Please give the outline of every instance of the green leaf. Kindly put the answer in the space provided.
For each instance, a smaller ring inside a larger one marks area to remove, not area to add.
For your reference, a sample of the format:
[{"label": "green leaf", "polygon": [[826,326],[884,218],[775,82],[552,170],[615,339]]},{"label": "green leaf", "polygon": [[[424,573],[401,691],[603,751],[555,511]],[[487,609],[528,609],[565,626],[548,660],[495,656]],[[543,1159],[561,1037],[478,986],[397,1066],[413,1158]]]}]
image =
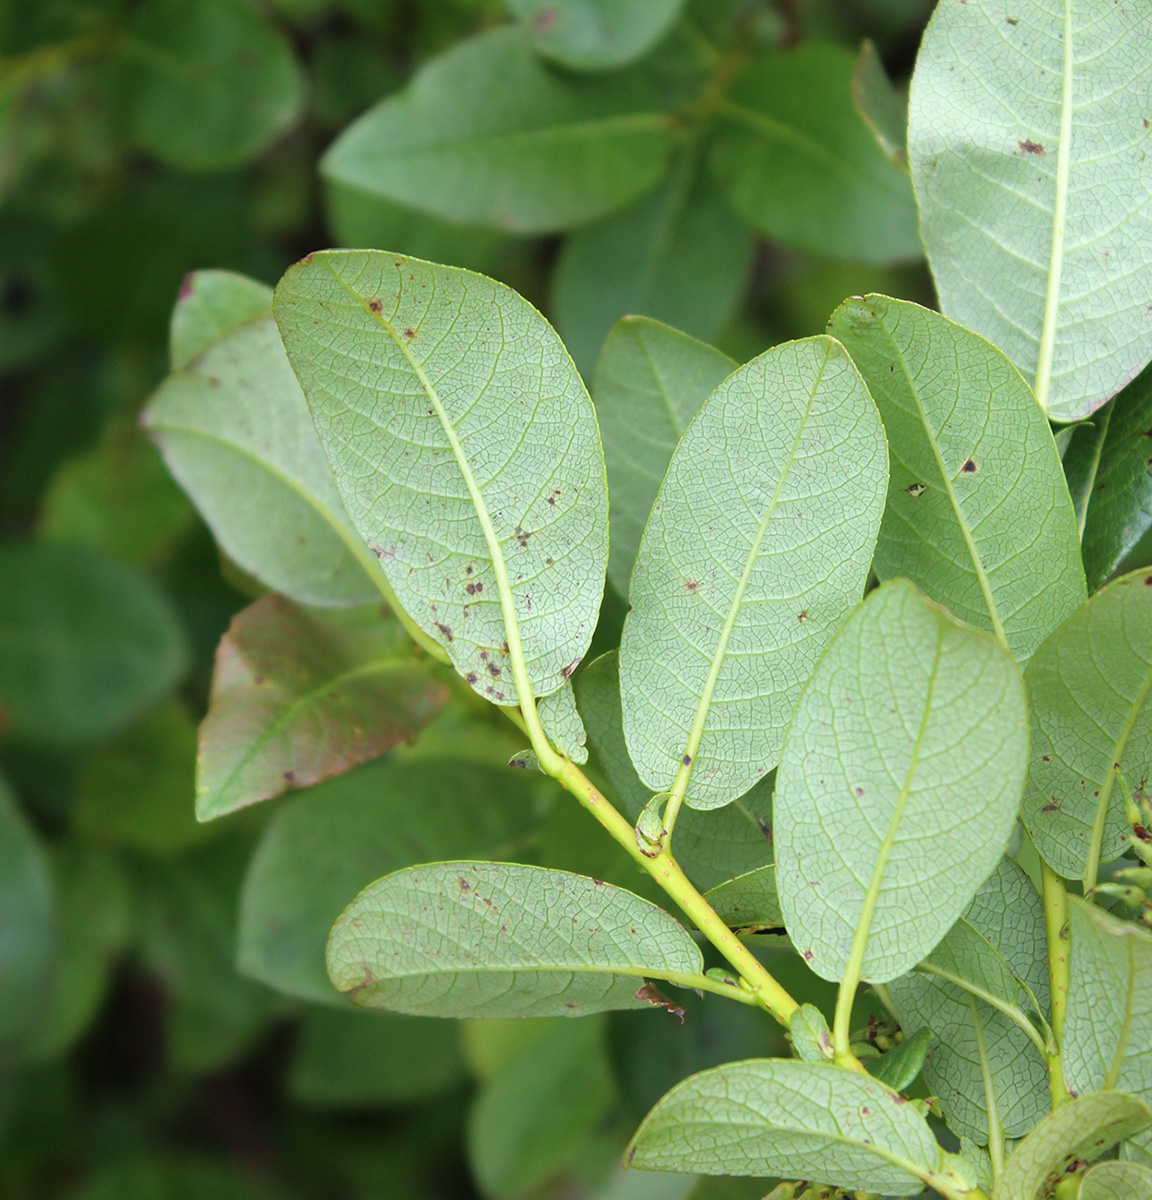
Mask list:
[{"label": "green leaf", "polygon": [[633,573],[620,657],[624,728],[630,755],[643,782],[656,792],[687,782],[687,804],[701,809],[720,807],[739,797],[777,764],[791,712],[803,682],[863,591],[887,485],[887,452],[879,416],[859,375],[839,343],[820,336],[779,346],[739,369],[716,390],[700,410],[674,452],[644,532]]},{"label": "green leaf", "polygon": [[0,776],[0,1064],[6,1065],[13,1050],[18,1049],[20,1039],[40,1014],[49,983],[56,949],[54,884],[47,859],[40,844],[17,807],[15,797]]},{"label": "green leaf", "polygon": [[[1103,1088],[1119,1088],[1137,1095],[1152,1106],[1152,1061],[1147,1050],[1152,1043],[1152,937],[1137,925],[1119,920],[1099,908],[1073,897],[1068,901],[1072,951],[1068,987],[1068,1006],[1061,1046],[1067,1087],[1081,1094]],[[1152,1152],[1152,1136],[1145,1134],[1136,1143]]]},{"label": "green leaf", "polygon": [[468,1158],[483,1195],[498,1198],[518,1196],[543,1183],[563,1169],[575,1165],[587,1142],[608,1118],[615,1099],[615,1089],[604,1045],[603,1020],[581,1020],[552,1023],[511,1057],[479,1090],[469,1114],[467,1132]]},{"label": "green leaf", "polygon": [[71,823],[76,832],[93,844],[125,848],[153,855],[177,852],[215,837],[220,831],[198,823],[195,816],[195,777],[197,758],[197,728],[184,705],[173,699],[155,710],[86,757],[79,768]]},{"label": "green leaf", "polygon": [[536,827],[538,802],[548,785],[541,777],[469,762],[431,761],[369,763],[287,801],[267,826],[249,866],[241,895],[237,952],[238,967],[245,974],[283,992],[317,1002],[342,1003],[326,977],[324,958],[329,931],[348,902],[382,873],[423,861],[471,854],[501,857]]},{"label": "green leaf", "polygon": [[572,685],[567,680],[561,689],[542,698],[539,703],[538,710],[541,721],[550,738],[561,753],[576,763],[585,763],[589,759],[586,744],[586,731],[578,710]]},{"label": "green leaf", "polygon": [[[282,278],[276,293],[276,317],[349,514],[358,531],[379,559],[403,607],[426,634],[444,647],[457,669],[481,696],[501,704],[515,704],[519,690],[509,646],[520,642],[532,690],[540,697],[561,689],[585,653],[598,618],[607,556],[607,489],[594,410],[578,375],[552,328],[527,302],[503,285],[468,272],[377,252],[325,252],[298,263]],[[506,611],[515,612],[515,628],[506,627]]]},{"label": "green leaf", "polygon": [[1085,1173],[1077,1193],[1077,1200],[1117,1200],[1122,1197],[1126,1200],[1152,1200],[1152,1169],[1134,1163],[1120,1162],[1104,1162],[1098,1164]]},{"label": "green leaf", "polygon": [[647,1004],[638,995],[645,977],[681,982],[702,972],[701,953],[684,927],[662,909],[619,888],[585,877],[538,867],[482,862],[443,862],[396,872],[367,887],[349,906],[333,928],[328,947],[328,969],[334,985],[359,1005],[422,1015],[461,1017],[572,1016]]},{"label": "green leaf", "polygon": [[939,1150],[923,1116],[879,1081],[826,1064],[786,1060],[753,1060],[728,1064],[690,1077],[667,1094],[647,1116],[634,1137],[625,1160],[636,1169],[794,1178],[817,1178],[829,1185],[901,1196],[919,1194],[936,1163]]},{"label": "green leaf", "polygon": [[1136,546],[1152,525],[1152,370],[1146,370],[1106,406],[1096,412],[1092,423],[1076,427],[1063,461],[1082,532],[1082,551],[1089,588],[1098,588]]},{"label": "green leaf", "polygon": [[336,246],[348,248],[396,248],[403,254],[478,271],[494,270],[513,245],[507,236],[487,228],[442,220],[414,208],[402,206],[369,191],[329,179],[325,189],[327,218]]},{"label": "green leaf", "polygon": [[1080,1162],[1090,1163],[1118,1143],[1152,1126],[1152,1110],[1138,1098],[1122,1092],[1104,1091],[1072,1099],[1042,1121],[1017,1146],[1008,1160],[996,1186],[993,1200],[1044,1200],[1061,1179]]},{"label": "green leaf", "polygon": [[758,56],[740,75],[719,110],[723,122],[712,153],[713,170],[735,208],[752,226],[775,239],[819,254],[871,262],[892,262],[920,257],[915,202],[906,172],[890,162],[856,109],[853,96],[855,57],[850,50],[827,43],[807,42],[796,49]]},{"label": "green leaf", "polygon": [[784,923],[777,892],[774,865],[766,865],[735,877],[707,891],[706,898],[726,925],[742,928],[767,926],[781,929]]},{"label": "green leaf", "polygon": [[875,295],[846,301],[833,315],[829,330],[845,344],[863,374],[882,415],[892,451],[888,501],[874,565],[880,578],[907,577],[958,617],[1000,635],[1020,661],[1025,661],[1048,634],[1084,601],[1085,591],[1075,519],[1050,427],[1015,368],[990,343],[926,309],[906,302]]},{"label": "green leaf", "polygon": [[906,169],[907,157],[907,98],[888,78],[882,61],[873,41],[865,39],[852,78],[852,95],[858,113],[875,137],[886,157],[893,163]]},{"label": "green leaf", "polygon": [[921,1029],[893,1049],[874,1059],[869,1059],[866,1064],[870,1074],[896,1091],[903,1091],[918,1077],[923,1067],[932,1036],[928,1029]]},{"label": "green leaf", "polygon": [[413,660],[411,643],[387,608],[376,607],[328,616],[304,611],[277,595],[268,595],[238,615],[219,645],[208,713],[202,725],[196,775],[196,816],[203,822],[296,787],[306,787],[383,753],[398,743],[411,738],[441,710],[449,697],[449,688]]},{"label": "green leaf", "polygon": [[549,69],[534,55],[529,38],[520,28],[497,28],[463,42],[425,65],[405,90],[387,98],[347,128],[321,160],[324,177],[452,221],[485,225],[520,234],[545,233],[590,221],[622,205],[656,183],[665,170],[678,136],[667,98],[649,73],[640,69],[599,77],[567,76]]},{"label": "green leaf", "polygon": [[[958,979],[1008,1005],[1032,1007],[1020,980],[1047,1012],[1049,992],[1041,899],[1023,871],[1012,861],[1004,858],[958,921],[919,969],[888,984],[900,1025],[909,1036],[931,1031],[930,1052],[924,1066],[925,1083],[939,1099],[950,1129],[983,1145],[988,1139],[986,1103],[978,1043],[971,1004],[972,992],[952,981]],[[1001,1127],[1008,1138],[1024,1137],[1051,1108],[1046,1063],[1027,1033],[1011,1017],[982,1000],[976,1000],[976,1019],[980,1020]]]},{"label": "green leaf", "polygon": [[908,155],[921,213],[921,228],[943,313],[998,345],[1034,385],[1041,407],[1059,422],[1085,417],[1133,378],[1150,358],[1146,307],[1152,283],[1152,254],[1146,234],[1150,215],[1145,97],[1152,82],[1152,61],[1143,50],[1152,36],[1152,11],[1109,5],[1078,6],[1061,0],[1036,0],[1013,24],[1000,6],[949,4],[939,7],[923,38],[911,90]]},{"label": "green leaf", "polygon": [[262,151],[297,119],[303,99],[303,80],[288,42],[269,26],[251,0],[151,0],[141,7],[118,51],[125,62],[131,127],[139,144],[153,155],[174,167],[197,170],[216,170],[239,165]]},{"label": "green leaf", "polygon": [[[676,860],[698,887],[708,889],[763,865],[771,856],[770,825],[773,776],[766,777],[743,797],[722,810],[702,811],[683,809],[675,826]],[[640,780],[628,756],[623,733],[617,651],[609,652],[590,663],[575,680],[578,706],[588,728],[589,743],[606,774],[621,809],[635,823],[650,798],[650,791]]]},{"label": "green leaf", "polygon": [[830,1062],[833,1055],[833,1044],[831,1032],[827,1021],[822,1012],[814,1005],[807,1003],[801,1005],[793,1015],[789,1031],[797,1058],[807,1062]]},{"label": "green leaf", "polygon": [[684,5],[685,0],[506,0],[509,11],[530,26],[534,46],[539,53],[565,66],[577,69],[598,70],[621,66],[642,56],[669,30]]},{"label": "green leaf", "polygon": [[47,996],[42,997],[35,1026],[20,1040],[19,1056],[22,1063],[35,1063],[61,1057],[84,1035],[98,1015],[107,996],[117,955],[123,950],[130,932],[131,912],[128,882],[117,860],[105,852],[82,846],[65,845],[53,856],[53,872],[56,878],[58,955]]},{"label": "green leaf", "polygon": [[613,323],[629,314],[656,318],[695,337],[709,339],[716,335],[734,313],[748,279],[753,249],[753,236],[732,214],[709,181],[694,179],[695,159],[686,158],[667,183],[621,211],[569,235],[560,254],[553,279],[552,309],[556,326],[581,371],[589,378]]},{"label": "green leaf", "polygon": [[602,347],[591,389],[603,440],[610,499],[608,576],[619,593],[626,598],[631,574],[646,522],[673,453],[684,432],[703,402],[737,366],[725,355],[665,325],[643,317],[625,317],[613,327]]},{"label": "green leaf", "polygon": [[10,543],[0,547],[0,710],[4,715],[4,732],[13,738],[45,745],[76,743],[111,734],[156,703],[175,686],[185,671],[187,655],[183,631],[168,600],[146,575],[76,547]]},{"label": "green leaf", "polygon": [[169,376],[149,401],[141,422],[157,442],[170,470],[192,498],[223,550],[244,569],[271,588],[303,603],[338,606],[378,601],[383,575],[346,515],[301,391],[286,355],[271,314],[249,319],[221,335],[184,369]]},{"label": "green leaf", "polygon": [[[935,948],[1000,861],[1012,832],[1027,767],[1028,729],[1023,681],[1010,655],[987,634],[956,623],[904,581],[892,581],[875,590],[855,612],[817,666],[798,703],[780,765],[774,811],[776,877],[786,928],[812,970],[829,981],[842,978],[853,961],[865,980],[882,983],[904,974]],[[939,863],[964,862],[964,871],[941,872]]]},{"label": "green leaf", "polygon": [[1032,715],[1032,753],[1029,780],[1021,817],[1043,859],[1066,879],[1084,875],[1094,885],[1099,865],[1123,854],[1130,831],[1115,780],[1117,764],[1134,784],[1146,776],[1152,750],[1152,574],[1139,570],[1114,581],[1095,595],[1048,638],[1028,667],[1027,679]]},{"label": "green leaf", "polygon": [[198,270],[186,276],[172,314],[169,338],[171,367],[173,371],[181,370],[213,344],[238,327],[268,314],[272,308],[272,289],[260,282],[230,271],[216,270]]},{"label": "green leaf", "polygon": [[463,1064],[456,1040],[441,1022],[392,1014],[315,1007],[308,1010],[297,1033],[287,1079],[288,1093],[297,1103],[311,1108],[354,1109],[382,1105],[407,1105],[438,1096],[462,1081]]}]

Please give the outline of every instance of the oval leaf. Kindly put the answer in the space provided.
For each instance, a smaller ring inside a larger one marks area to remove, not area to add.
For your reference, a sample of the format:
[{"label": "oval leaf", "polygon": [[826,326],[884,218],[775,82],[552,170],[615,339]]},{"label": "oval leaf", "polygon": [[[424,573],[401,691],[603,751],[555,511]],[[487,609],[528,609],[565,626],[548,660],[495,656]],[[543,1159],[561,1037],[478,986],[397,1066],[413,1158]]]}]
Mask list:
[{"label": "oval leaf", "polygon": [[656,80],[640,69],[601,77],[571,76],[550,69],[538,60],[524,31],[506,26],[467,40],[428,63],[405,90],[380,102],[345,130],[322,159],[322,171],[328,178],[453,221],[482,224],[522,234],[552,232],[591,220],[623,204],[658,181],[677,141],[676,125]]},{"label": "oval leaf", "polygon": [[453,1017],[577,1016],[600,1011],[646,1006],[647,1000],[637,997],[645,977],[673,980],[702,972],[702,956],[688,932],[664,910],[620,888],[585,877],[539,867],[479,862],[449,862],[411,868],[385,877],[361,892],[333,928],[328,948],[328,968],[333,984],[356,1004],[421,1015]]},{"label": "oval leaf", "polygon": [[554,331],[533,307],[511,290],[480,275],[374,251],[316,253],[290,269],[276,289],[276,315],[289,356],[302,383],[348,514],[381,563],[404,608],[424,631],[444,646],[456,667],[478,693],[499,704],[516,703],[502,604],[514,608],[531,685],[538,697],[560,690],[585,653],[598,618],[607,558],[607,490],[595,413],[579,376]]},{"label": "oval leaf", "polygon": [[1042,1121],[1013,1151],[996,1186],[993,1200],[1044,1200],[1060,1180],[1080,1162],[1092,1162],[1116,1144],[1147,1129],[1152,1123],[1152,1110],[1137,1097],[1122,1092],[1104,1091],[1072,1099]]},{"label": "oval leaf", "polygon": [[[1081,1093],[1114,1086],[1134,1094],[1152,1106],[1152,1061],[1147,1050],[1152,1046],[1152,936],[1134,924],[1119,920],[1095,906],[1070,897],[1069,911],[1072,951],[1069,971],[1068,1006],[1061,1046],[1067,1087]],[[1146,1150],[1152,1150],[1152,1136],[1145,1134],[1139,1140]]]},{"label": "oval leaf", "polygon": [[708,891],[705,896],[725,924],[739,928],[783,928],[783,918],[776,886],[774,865],[766,865],[731,879]]},{"label": "oval leaf", "polygon": [[863,374],[884,420],[892,455],[888,498],[874,565],[880,578],[906,577],[959,618],[1000,635],[1020,661],[1026,661],[1047,634],[1084,602],[1085,586],[1075,518],[1051,430],[1024,380],[1004,356],[984,339],[930,311],[911,303],[873,295],[845,302],[833,315],[829,330],[844,343]]},{"label": "oval leaf", "polygon": [[626,596],[643,529],[676,446],[703,402],[737,366],[728,356],[668,326],[644,317],[625,317],[612,328],[597,361],[592,391],[603,440],[610,498],[609,578],[621,595]]},{"label": "oval leaf", "polygon": [[1032,754],[1029,781],[1021,816],[1044,861],[1068,879],[1091,873],[1093,885],[1099,863],[1123,855],[1130,828],[1124,816],[1120,789],[1114,783],[1118,764],[1133,785],[1146,777],[1152,757],[1152,574],[1140,570],[1118,579],[1095,595],[1046,640],[1029,666],[1026,676],[1032,713]]},{"label": "oval leaf", "polygon": [[776,765],[794,702],[813,665],[862,593],[880,519],[887,482],[887,451],[880,419],[863,383],[839,342],[821,336],[776,347],[735,372],[709,397],[675,451],[647,523],[633,573],[620,657],[624,727],[629,752],[643,782],[655,792],[668,789],[681,771],[688,777],[687,804],[700,809],[721,807],[740,796]]},{"label": "oval leaf", "polygon": [[1133,1200],[1152,1200],[1152,1169],[1131,1162],[1104,1162],[1092,1167],[1082,1178],[1076,1200]]},{"label": "oval leaf", "polygon": [[440,711],[449,698],[449,687],[413,662],[411,643],[387,609],[360,610],[343,619],[311,615],[277,595],[268,595],[236,616],[218,648],[209,708],[200,730],[196,785],[196,812],[204,821],[297,787],[307,787],[369,759],[412,737]]},{"label": "oval leaf", "polygon": [[[972,1011],[973,988],[980,990],[1009,1005],[1025,1005],[1027,998],[1018,981],[1025,983],[1043,1011],[1047,1011],[1049,993],[1042,904],[1038,893],[1022,870],[1013,861],[1004,858],[958,921],[919,969],[888,984],[899,1022],[907,1035],[930,1031],[930,1052],[924,1066],[925,1082],[939,1099],[950,1129],[983,1145],[988,1139],[986,1106],[979,1047]],[[981,1000],[976,1001],[976,1015],[984,1034],[985,1049],[1004,1135],[1013,1138],[1025,1136],[1051,1109],[1046,1063],[1026,1032],[1007,1015]]]},{"label": "oval leaf", "polygon": [[914,197],[906,172],[891,162],[857,111],[853,95],[855,55],[841,46],[811,41],[796,49],[757,56],[738,78],[719,110],[722,123],[712,154],[713,170],[737,212],[755,228],[775,239],[823,255],[876,263],[920,258]]},{"label": "oval leaf", "polygon": [[240,325],[271,313],[273,292],[267,285],[240,274],[221,270],[201,270],[189,274],[182,283],[178,301],[172,313],[169,342],[172,371],[181,370],[211,345]]},{"label": "oval leaf", "polygon": [[918,1195],[937,1163],[938,1147],[922,1114],[881,1082],[828,1064],[790,1060],[751,1060],[729,1064],[691,1076],[663,1097],[637,1130],[625,1160],[639,1170],[819,1179],[828,1185],[898,1196]]},{"label": "oval leaf", "polygon": [[266,585],[300,602],[321,605],[361,604],[379,599],[383,575],[345,513],[301,391],[270,312],[256,319],[248,318],[215,340],[183,370],[170,375],[149,401],[141,421],[157,443],[170,470],[191,497],[226,554]]},{"label": "oval leaf", "polygon": [[[787,932],[819,976],[838,981],[863,939],[862,978],[883,983],[905,973],[936,946],[1000,861],[1014,825],[1027,765],[1028,731],[1023,681],[1012,658],[991,636],[958,624],[901,580],[882,585],[858,608],[819,663],[798,704],[780,765],[774,809],[777,884]],[[964,871],[941,872],[940,863],[964,862]]]},{"label": "oval leaf", "polygon": [[1066,422],[1087,415],[1132,379],[1150,358],[1148,299],[1152,291],[1152,198],[1147,187],[1148,139],[1146,96],[1152,84],[1152,11],[1145,6],[1078,5],[1066,0],[1026,0],[1007,21],[1002,5],[941,3],[924,36],[911,88],[908,147],[911,170],[920,207],[922,234],[944,313],[997,344],[1036,387],[1037,398],[1052,418]]},{"label": "oval leaf", "polygon": [[237,959],[241,972],[277,990],[318,1002],[342,1003],[325,974],[325,947],[330,929],[349,900],[381,874],[423,861],[467,855],[502,856],[537,825],[543,784],[541,777],[478,764],[438,760],[423,762],[380,762],[363,766],[287,801],[267,826],[247,869],[240,901]]}]

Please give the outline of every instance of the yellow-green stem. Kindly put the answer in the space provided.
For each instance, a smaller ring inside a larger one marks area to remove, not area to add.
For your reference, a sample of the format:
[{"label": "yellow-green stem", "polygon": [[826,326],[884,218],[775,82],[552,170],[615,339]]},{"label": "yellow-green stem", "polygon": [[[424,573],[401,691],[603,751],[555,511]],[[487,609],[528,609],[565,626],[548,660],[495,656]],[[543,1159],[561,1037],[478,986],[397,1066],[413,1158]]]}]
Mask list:
[{"label": "yellow-green stem", "polygon": [[1041,862],[1042,891],[1051,996],[1051,1028],[1056,1051],[1048,1056],[1049,1084],[1053,1111],[1069,1099],[1064,1078],[1061,1055],[1063,1025],[1067,1007],[1069,971],[1069,943],[1066,887],[1063,879],[1046,864]]}]

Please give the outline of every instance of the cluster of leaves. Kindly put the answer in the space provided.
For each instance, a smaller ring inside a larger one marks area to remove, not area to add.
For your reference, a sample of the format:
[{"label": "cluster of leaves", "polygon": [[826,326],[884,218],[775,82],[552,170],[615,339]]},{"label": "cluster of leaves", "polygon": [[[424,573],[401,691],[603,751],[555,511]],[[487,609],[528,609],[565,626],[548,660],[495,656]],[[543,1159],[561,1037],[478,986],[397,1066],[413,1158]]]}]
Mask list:
[{"label": "cluster of leaves", "polygon": [[[1140,930],[1152,884],[1143,789],[1152,765],[1146,16],[1092,4],[1090,18],[1038,2],[1008,17],[981,0],[943,5],[924,36],[909,111],[869,45],[843,45],[872,32],[891,62],[911,47],[926,11],[618,1],[366,5],[280,0],[273,15],[244,0],[44,5],[36,22],[1,12],[2,188],[8,205],[4,366],[12,373],[14,452],[5,456],[5,526],[36,526],[0,549],[0,1117],[9,1132],[0,1177],[15,1195],[263,1196],[264,1184],[187,1151],[225,1146],[231,1159],[276,1158],[276,1195],[580,1196],[601,1200],[911,1193],[1041,1200],[1063,1178],[1083,1197],[1150,1194],[1152,938]],[[92,1083],[144,1017],[164,1045],[130,1112]],[[255,1135],[204,1136],[205,1112],[272,1075],[292,1100]],[[141,421],[193,510],[132,418],[162,370],[156,324],[187,267],[170,327],[169,366]],[[319,145],[430,54],[407,83],[340,132],[319,161],[326,230],[309,183]],[[258,279],[327,241],[382,250],[315,253],[287,272],[275,293]],[[388,1110],[362,1129],[326,1115],[339,1110]],[[927,249],[944,317],[914,263]],[[46,1165],[65,1147],[79,1183]]]}]

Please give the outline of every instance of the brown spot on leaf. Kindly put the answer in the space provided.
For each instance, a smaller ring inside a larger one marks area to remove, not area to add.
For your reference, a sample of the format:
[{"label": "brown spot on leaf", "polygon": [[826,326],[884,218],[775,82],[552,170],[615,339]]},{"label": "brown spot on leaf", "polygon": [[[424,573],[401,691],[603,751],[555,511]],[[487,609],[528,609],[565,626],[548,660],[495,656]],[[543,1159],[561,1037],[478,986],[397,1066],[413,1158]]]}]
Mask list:
[{"label": "brown spot on leaf", "polygon": [[406,328],[404,332],[405,339],[409,341],[413,339],[416,335],[415,331],[410,328]]},{"label": "brown spot on leaf", "polygon": [[1032,154],[1041,157],[1046,153],[1045,148],[1043,144],[1034,141],[1030,139],[1026,139],[1018,142],[1019,149],[1023,153]]},{"label": "brown spot on leaf", "polygon": [[1059,807],[1059,803],[1051,802],[1042,806],[1040,810],[1041,813],[1049,813],[1058,811]]},{"label": "brown spot on leaf", "polygon": [[493,679],[500,677],[501,669],[495,662],[489,662],[487,665],[488,672]]},{"label": "brown spot on leaf", "polygon": [[698,582],[694,579],[688,579],[685,584],[686,588],[689,592],[695,592],[698,587]]},{"label": "brown spot on leaf", "polygon": [[805,949],[803,952],[803,957],[806,962],[811,962],[814,958],[814,953],[809,949]]},{"label": "brown spot on leaf", "polygon": [[692,760],[691,755],[685,754],[682,761],[684,767],[687,767],[691,766]]},{"label": "brown spot on leaf", "polygon": [[906,493],[914,499],[918,498],[927,490],[925,485],[921,483],[914,483],[905,489]]},{"label": "brown spot on leaf", "polygon": [[961,469],[961,473],[965,473],[968,474],[977,472],[979,470],[978,466],[973,459],[969,458],[964,464]]},{"label": "brown spot on leaf", "polygon": [[290,770],[287,770],[282,773],[284,780],[290,783],[294,782],[296,777],[294,772]]},{"label": "brown spot on leaf", "polygon": [[445,624],[439,623],[435,623],[437,628],[448,642],[452,642],[454,640],[451,628]]},{"label": "brown spot on leaf", "polygon": [[379,314],[382,312],[382,302],[378,299],[374,299],[369,302],[369,307],[374,313]]},{"label": "brown spot on leaf", "polygon": [[568,680],[580,664],[581,658],[578,657],[566,667],[562,669],[560,673],[565,680]]},{"label": "brown spot on leaf", "polygon": [[671,1000],[650,982],[645,982],[635,994],[634,999],[638,1001],[643,1001],[655,1006],[664,1008],[679,1019],[683,1025],[685,1014],[683,1008],[674,1004]]},{"label": "brown spot on leaf", "polygon": [[808,610],[804,609],[798,614],[797,619],[799,623],[803,623],[808,617]]}]

